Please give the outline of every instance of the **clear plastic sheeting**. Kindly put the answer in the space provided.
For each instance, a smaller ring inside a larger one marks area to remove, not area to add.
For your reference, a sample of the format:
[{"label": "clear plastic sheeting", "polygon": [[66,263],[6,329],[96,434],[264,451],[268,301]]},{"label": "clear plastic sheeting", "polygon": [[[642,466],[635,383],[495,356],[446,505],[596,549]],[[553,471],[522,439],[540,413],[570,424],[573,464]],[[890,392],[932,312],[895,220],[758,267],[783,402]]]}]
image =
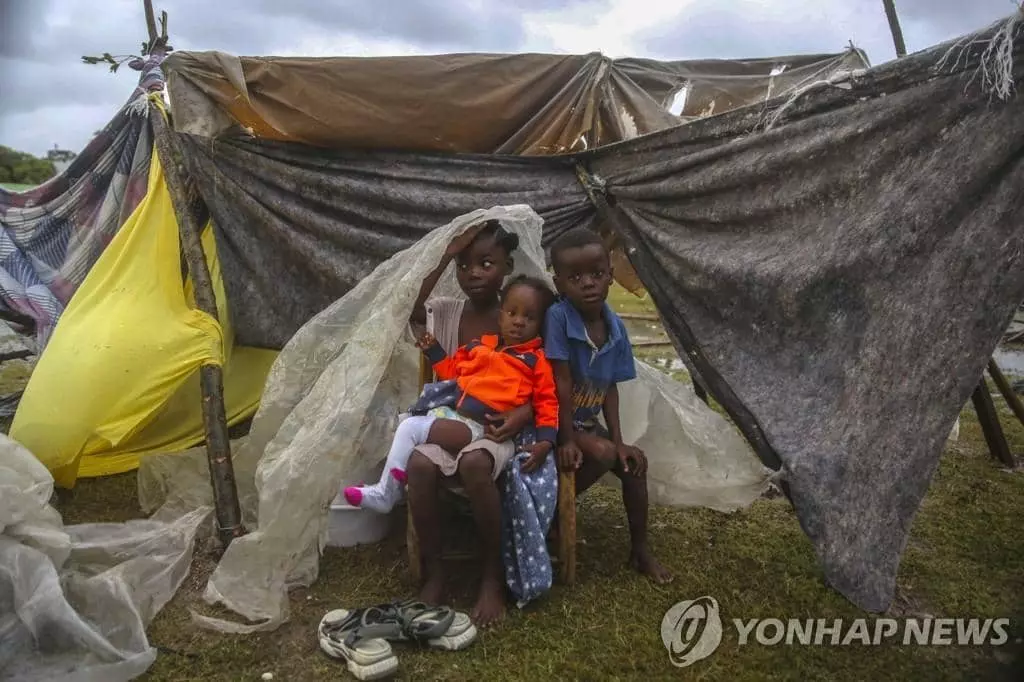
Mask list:
[{"label": "clear plastic sheeting", "polygon": [[649,460],[647,474],[650,503],[665,506],[698,506],[726,512],[747,506],[766,490],[772,472],[760,464],[741,435],[726,420],[697,397],[690,383],[683,383],[640,361],[636,361],[637,379],[620,385],[619,390],[623,440],[644,450]]},{"label": "clear plastic sheeting", "polygon": [[116,682],[133,679],[146,671],[156,658],[156,651],[149,643],[144,629],[172,597],[189,572],[194,541],[200,525],[211,515],[211,507],[197,507],[170,522],[142,520],[116,524],[85,524],[65,527],[58,512],[49,504],[54,480],[43,464],[19,444],[0,433],[0,678],[14,682]]},{"label": "clear plastic sheeting", "polygon": [[[470,226],[493,217],[520,236],[520,250],[514,254],[516,272],[547,278],[541,244],[542,220],[529,206],[512,206],[473,211],[434,231],[412,247],[389,258],[347,294],[304,325],[281,352],[269,375],[262,402],[247,439],[234,443],[236,474],[251,533],[232,542],[210,579],[204,596],[207,602],[221,604],[250,621],[243,623],[192,614],[200,624],[220,631],[240,633],[274,629],[288,618],[288,588],[311,584],[317,577],[320,552],[326,544],[328,508],[341,486],[365,478],[385,456],[400,412],[417,397],[418,357],[407,322],[423,278],[438,264],[449,241]],[[643,445],[651,461],[652,502],[734,509],[753,502],[767,486],[769,474],[729,423],[697,399],[689,386],[669,379],[642,365],[641,380],[623,387],[624,422],[629,440]],[[171,516],[208,501],[208,469],[199,452],[142,458],[139,491],[147,508],[163,505],[158,514]],[[460,296],[452,267],[441,279],[433,295]],[[259,524],[252,524],[251,510],[255,506]]]}]

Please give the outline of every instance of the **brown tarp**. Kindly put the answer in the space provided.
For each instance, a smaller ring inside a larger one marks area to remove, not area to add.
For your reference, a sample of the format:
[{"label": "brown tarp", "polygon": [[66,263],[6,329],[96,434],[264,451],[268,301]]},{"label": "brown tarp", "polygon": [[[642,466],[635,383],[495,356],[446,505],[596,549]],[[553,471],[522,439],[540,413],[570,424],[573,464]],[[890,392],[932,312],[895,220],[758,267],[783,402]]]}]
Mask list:
[{"label": "brown tarp", "polygon": [[[218,52],[175,52],[164,63],[177,131],[213,138],[239,123],[257,137],[324,147],[532,155],[550,155],[580,151],[678,125],[683,120],[667,111],[672,99],[685,85],[689,91],[686,115],[696,115],[715,99],[715,114],[776,95],[815,79],[866,66],[861,52],[849,50],[844,53],[745,60],[659,61],[636,59],[612,60],[597,53],[579,56],[535,54],[459,54],[435,56],[366,58],[273,58],[237,57]],[[787,69],[773,77],[773,69],[785,65]]]}]

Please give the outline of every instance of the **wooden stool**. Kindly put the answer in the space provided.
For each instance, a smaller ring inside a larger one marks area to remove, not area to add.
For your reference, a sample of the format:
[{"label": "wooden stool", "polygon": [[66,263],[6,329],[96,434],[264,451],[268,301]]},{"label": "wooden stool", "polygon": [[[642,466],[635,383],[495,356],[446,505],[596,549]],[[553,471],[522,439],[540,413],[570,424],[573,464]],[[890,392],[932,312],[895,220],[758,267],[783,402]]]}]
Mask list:
[{"label": "wooden stool", "polygon": [[[576,513],[575,472],[558,472],[558,546],[557,555],[559,563],[559,579],[564,584],[570,586],[575,585],[576,569]],[[411,504],[407,503],[407,548],[409,565],[415,581],[419,582],[422,575],[422,561],[418,539],[413,521]],[[432,368],[421,355],[420,364],[420,388],[434,379]]]}]

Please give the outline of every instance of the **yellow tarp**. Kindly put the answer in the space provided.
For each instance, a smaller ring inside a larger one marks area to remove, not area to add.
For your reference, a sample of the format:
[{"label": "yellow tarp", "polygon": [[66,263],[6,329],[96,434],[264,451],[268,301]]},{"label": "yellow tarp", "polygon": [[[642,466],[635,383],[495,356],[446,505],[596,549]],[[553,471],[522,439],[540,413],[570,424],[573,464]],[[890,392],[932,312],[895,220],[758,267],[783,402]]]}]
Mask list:
[{"label": "yellow tarp", "polygon": [[178,228],[158,157],[154,151],[146,196],[104,251],[66,308],[24,392],[9,435],[39,457],[61,487],[71,488],[78,478],[122,473],[137,468],[139,454],[184,450],[204,440],[198,370],[205,361],[223,364],[225,400],[229,423],[237,423],[255,412],[275,351],[234,346],[211,226],[207,226],[202,237],[218,300],[218,314],[225,326],[193,307],[191,283],[182,281]]}]

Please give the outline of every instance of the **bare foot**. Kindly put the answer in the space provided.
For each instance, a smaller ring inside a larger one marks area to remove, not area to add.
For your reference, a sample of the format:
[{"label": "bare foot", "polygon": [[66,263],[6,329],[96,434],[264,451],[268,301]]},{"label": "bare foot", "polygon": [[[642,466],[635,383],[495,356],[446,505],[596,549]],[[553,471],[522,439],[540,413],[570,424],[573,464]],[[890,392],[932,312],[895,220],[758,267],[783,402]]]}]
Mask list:
[{"label": "bare foot", "polygon": [[655,582],[661,584],[665,584],[671,582],[674,578],[670,571],[660,564],[650,551],[649,547],[645,547],[632,550],[628,564],[636,571],[650,578]]},{"label": "bare foot", "polygon": [[497,580],[484,577],[481,583],[477,601],[471,613],[471,619],[479,628],[485,628],[500,621],[505,616],[505,601],[504,586]]},{"label": "bare foot", "polygon": [[435,570],[428,573],[419,593],[418,598],[422,602],[432,606],[437,606],[443,604],[445,582],[443,572]]}]

